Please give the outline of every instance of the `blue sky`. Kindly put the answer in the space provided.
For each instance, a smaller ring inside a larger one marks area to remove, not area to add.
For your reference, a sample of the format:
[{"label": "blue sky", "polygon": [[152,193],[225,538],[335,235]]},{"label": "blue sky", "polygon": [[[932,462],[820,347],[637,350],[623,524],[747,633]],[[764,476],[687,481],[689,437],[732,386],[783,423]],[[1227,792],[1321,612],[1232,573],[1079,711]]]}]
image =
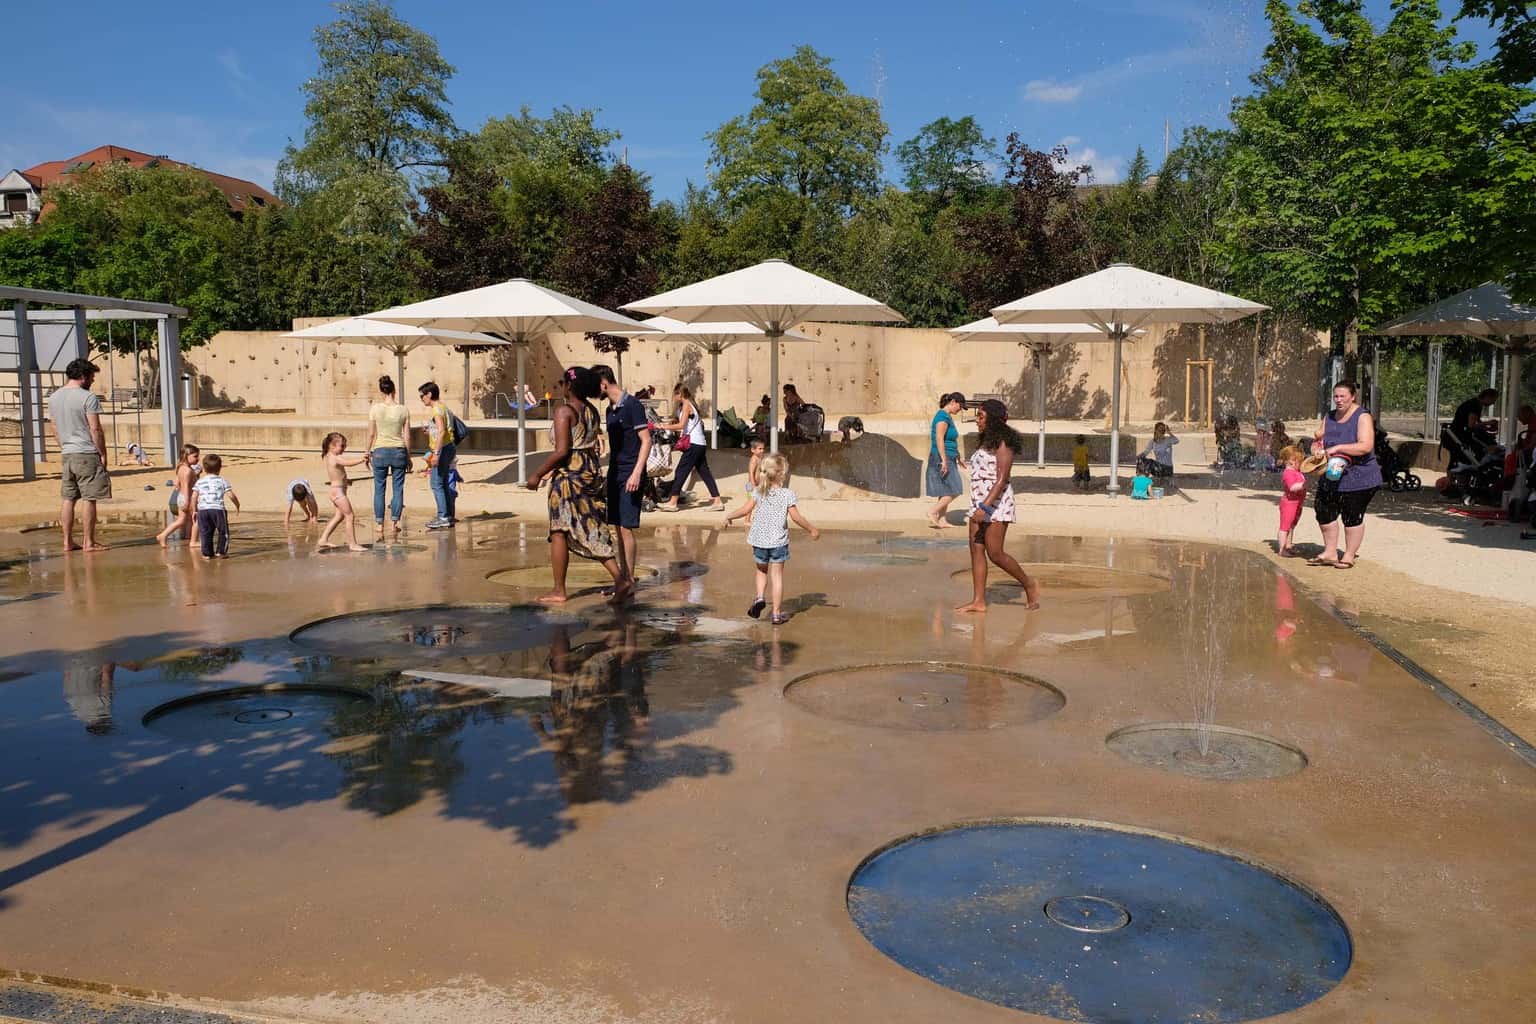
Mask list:
[{"label": "blue sky", "polygon": [[[443,54],[459,71],[449,88],[455,117],[467,129],[528,104],[539,114],[560,103],[601,109],[600,122],[621,132],[632,164],[651,175],[658,196],[678,197],[688,180],[706,180],[707,132],[751,106],[756,68],[806,42],[828,55],[852,90],[880,98],[894,146],[934,117],[972,115],[1000,142],[1012,130],[1039,148],[1064,143],[1103,180],[1118,179],[1139,144],[1160,158],[1166,119],[1175,140],[1187,124],[1224,124],[1232,98],[1245,92],[1267,37],[1261,1],[1117,0],[1113,2],[843,2],[783,0],[770,4],[525,2],[475,3],[398,0],[400,15],[437,38]],[[301,84],[316,66],[311,31],[333,15],[327,3],[274,0],[253,7],[194,0],[78,0],[48,16],[49,27],[7,44],[0,103],[8,113],[0,140],[0,173],[109,143],[155,152],[268,184],[286,141],[303,133]],[[1461,29],[1482,44],[1490,36],[1484,25]],[[1371,0],[1371,10],[1385,14],[1386,2]]]}]

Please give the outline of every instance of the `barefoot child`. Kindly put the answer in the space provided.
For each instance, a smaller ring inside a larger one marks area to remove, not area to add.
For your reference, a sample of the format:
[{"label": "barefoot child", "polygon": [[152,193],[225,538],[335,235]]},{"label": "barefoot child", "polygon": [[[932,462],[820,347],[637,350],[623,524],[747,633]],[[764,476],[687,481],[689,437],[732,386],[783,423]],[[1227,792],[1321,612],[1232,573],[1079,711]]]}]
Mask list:
[{"label": "barefoot child", "polygon": [[228,557],[229,532],[227,506],[231,504],[237,512],[240,507],[239,499],[229,484],[221,475],[222,461],[219,455],[211,454],[202,460],[202,471],[193,487],[193,503],[201,539],[201,554],[203,559]]},{"label": "barefoot child", "polygon": [[735,519],[751,516],[747,542],[752,546],[756,565],[756,598],[746,613],[753,618],[760,617],[766,605],[765,591],[771,583],[771,623],[781,626],[790,617],[782,613],[783,574],[789,555],[789,519],[808,532],[812,540],[819,540],[820,531],[809,523],[798,510],[796,494],[788,489],[789,475],[788,461],[782,454],[764,455],[757,468],[757,483],[752,497],[746,505],[727,516],[725,522],[727,526]]},{"label": "barefoot child", "polygon": [[344,521],[347,528],[348,546],[351,551],[368,550],[357,541],[354,509],[347,494],[348,484],[347,467],[361,465],[368,460],[368,454],[346,457],[346,437],[338,432],[331,432],[326,436],[322,447],[323,461],[325,465],[331,500],[335,511],[332,518],[326,525],[317,543],[317,551],[341,546],[329,542],[332,535]]},{"label": "barefoot child", "polygon": [[200,451],[196,445],[184,444],[181,453],[182,457],[176,469],[175,486],[170,498],[170,507],[174,518],[155,538],[160,546],[165,547],[170,536],[180,529],[186,537],[190,527],[190,542],[197,543],[198,537],[191,502],[192,488],[200,471]]},{"label": "barefoot child", "polygon": [[1280,520],[1277,541],[1277,553],[1283,557],[1294,557],[1293,544],[1293,532],[1302,512],[1306,494],[1306,477],[1301,471],[1303,456],[1301,449],[1295,446],[1287,446],[1280,451],[1279,458],[1284,467],[1280,505]]},{"label": "barefoot child", "polygon": [[290,482],[287,491],[287,506],[285,510],[284,523],[285,529],[291,526],[291,515],[295,504],[300,507],[306,523],[318,521],[318,505],[312,489],[307,480],[300,478]]}]

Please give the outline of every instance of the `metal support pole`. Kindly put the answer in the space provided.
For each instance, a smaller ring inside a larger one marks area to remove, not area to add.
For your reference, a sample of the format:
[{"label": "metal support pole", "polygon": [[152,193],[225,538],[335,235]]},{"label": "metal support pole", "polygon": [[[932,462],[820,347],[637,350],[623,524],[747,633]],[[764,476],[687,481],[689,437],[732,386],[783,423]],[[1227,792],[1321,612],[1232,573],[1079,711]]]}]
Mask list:
[{"label": "metal support pole", "polygon": [[83,359],[90,359],[89,341],[85,308],[77,305],[73,308],[74,320],[74,337],[76,357]]},{"label": "metal support pole", "polygon": [[1369,398],[1371,415],[1379,424],[1381,400],[1380,373],[1380,361],[1382,341],[1380,337],[1373,339],[1372,350],[1372,363]]},{"label": "metal support pole", "polygon": [[1032,349],[1036,378],[1036,410],[1038,421],[1037,450],[1037,468],[1043,468],[1045,463],[1046,426],[1045,421],[1045,358],[1049,350]]},{"label": "metal support pole", "polygon": [[770,348],[770,452],[777,453],[779,449],[779,432],[781,400],[779,381],[779,340],[784,332],[775,325],[769,325],[765,332]]},{"label": "metal support pole", "polygon": [[1520,385],[1523,374],[1523,358],[1525,351],[1523,347],[1512,346],[1505,353],[1505,394],[1504,399],[1505,415],[1501,417],[1501,430],[1507,434],[1506,445],[1512,447],[1517,439],[1520,426],[1516,417],[1521,404],[1520,395]]},{"label": "metal support pole", "polygon": [[35,349],[25,301],[14,301],[13,312],[18,348],[17,372],[20,402],[21,445],[23,480],[35,480],[36,470],[33,433],[36,429],[32,399],[32,379],[36,372]]},{"label": "metal support pole", "polygon": [[1111,413],[1112,417],[1110,451],[1110,468],[1107,492],[1112,496],[1118,493],[1120,489],[1118,481],[1119,457],[1122,346],[1125,335],[1124,329],[1117,325],[1113,336],[1113,369]]},{"label": "metal support pole", "polygon": [[517,343],[516,361],[517,385],[517,431],[518,465],[517,481],[519,485],[526,484],[526,438],[525,434],[526,412],[522,398],[525,385],[527,344],[521,341]]},{"label": "metal support pole", "polygon": [[[466,420],[470,418],[470,388],[471,384],[470,367],[470,352],[466,349],[463,354],[464,359],[463,376],[463,418]],[[523,397],[520,393],[516,399],[521,406]]]},{"label": "metal support pole", "polygon": [[183,433],[181,409],[178,390],[181,368],[178,319],[167,316],[158,321],[158,342],[160,362],[161,401],[163,436],[163,449],[167,467],[177,465]]},{"label": "metal support pole", "polygon": [[107,344],[109,376],[109,396],[112,400],[112,447],[121,463],[121,448],[119,443],[117,407],[115,401],[116,394],[115,381],[115,350],[113,346],[113,325],[110,319],[107,323]]},{"label": "metal support pole", "polygon": [[1439,399],[1439,388],[1443,354],[1443,342],[1435,341],[1428,345],[1426,355],[1426,396],[1424,438],[1428,441],[1438,441]]},{"label": "metal support pole", "polygon": [[712,416],[711,449],[718,449],[718,433],[720,416],[718,405],[718,360],[720,352],[719,345],[710,347],[711,361],[711,388],[710,395]]},{"label": "metal support pole", "polygon": [[143,380],[140,359],[140,346],[137,327],[139,322],[136,320],[132,322],[132,331],[134,350],[134,365],[135,381],[134,385],[136,428],[135,442],[143,447],[143,434],[142,415],[144,402],[143,389]]},{"label": "metal support pole", "polygon": [[[405,352],[402,348],[396,351],[397,363],[397,372],[396,376],[397,386],[396,395],[402,403],[407,402],[406,396],[404,371],[405,359]],[[409,443],[408,437],[405,442]]]}]

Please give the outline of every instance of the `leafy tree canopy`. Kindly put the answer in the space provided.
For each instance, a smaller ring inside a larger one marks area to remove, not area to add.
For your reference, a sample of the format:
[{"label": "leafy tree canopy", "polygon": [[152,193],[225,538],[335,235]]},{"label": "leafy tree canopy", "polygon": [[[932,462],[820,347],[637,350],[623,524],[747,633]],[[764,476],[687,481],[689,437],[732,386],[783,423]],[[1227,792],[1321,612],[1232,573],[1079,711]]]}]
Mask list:
[{"label": "leafy tree canopy", "polygon": [[957,120],[941,117],[923,126],[915,137],[900,144],[895,152],[903,170],[903,184],[911,191],[925,194],[936,206],[973,199],[992,182],[991,164],[997,160],[994,140],[986,137],[972,116],[967,115]]},{"label": "leafy tree canopy", "polygon": [[748,113],[728,121],[707,137],[712,147],[710,163],[714,188],[735,207],[770,193],[785,193],[844,211],[878,192],[881,174],[881,156],[886,147],[887,128],[875,99],[854,95],[832,69],[830,60],[809,46],[799,46],[791,57],[771,62],[757,71],[757,102]]}]

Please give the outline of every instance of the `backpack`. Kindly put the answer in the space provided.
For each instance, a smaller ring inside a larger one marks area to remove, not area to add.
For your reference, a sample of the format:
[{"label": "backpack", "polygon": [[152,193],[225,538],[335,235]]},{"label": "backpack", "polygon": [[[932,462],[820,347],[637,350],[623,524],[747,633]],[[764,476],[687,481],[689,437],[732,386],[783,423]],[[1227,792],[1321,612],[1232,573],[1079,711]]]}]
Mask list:
[{"label": "backpack", "polygon": [[453,411],[445,410],[448,423],[453,438],[451,443],[457,446],[463,443],[470,436],[471,430]]}]

